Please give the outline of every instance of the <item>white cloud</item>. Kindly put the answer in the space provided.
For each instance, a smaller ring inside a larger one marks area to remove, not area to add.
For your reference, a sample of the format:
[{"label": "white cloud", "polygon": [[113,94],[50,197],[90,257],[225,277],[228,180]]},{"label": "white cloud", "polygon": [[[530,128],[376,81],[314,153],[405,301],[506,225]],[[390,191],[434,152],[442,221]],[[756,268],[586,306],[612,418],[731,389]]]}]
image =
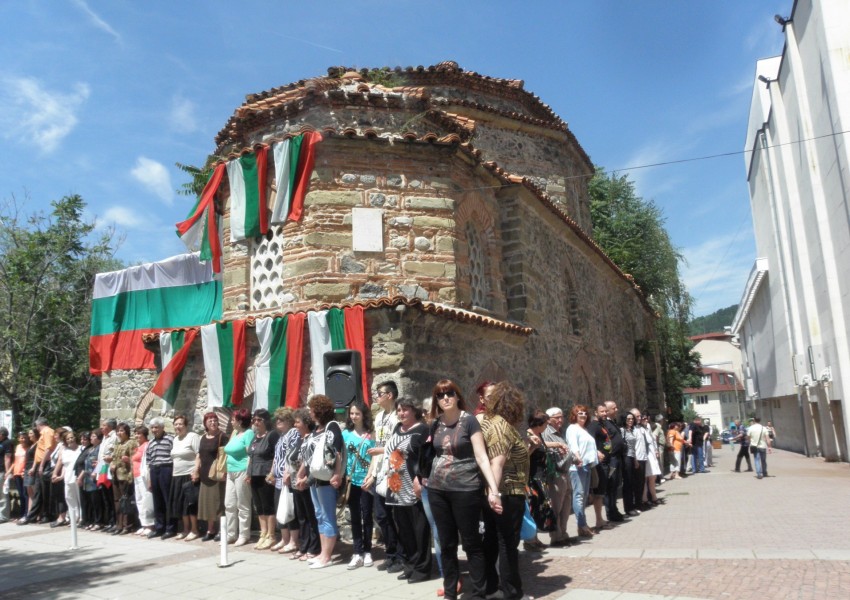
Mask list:
[{"label": "white cloud", "polygon": [[121,35],[103,19],[92,10],[84,0],[73,0],[73,4],[77,6],[81,10],[88,16],[92,24],[97,28],[113,36],[118,42],[122,41]]},{"label": "white cloud", "polygon": [[749,229],[743,224],[736,232],[730,231],[709,239],[697,245],[684,248],[683,253],[686,263],[681,266],[683,280],[694,300],[694,314],[698,316],[704,315],[739,302],[755,257],[752,235]]},{"label": "white cloud", "polygon": [[99,224],[113,224],[117,226],[132,229],[139,229],[146,221],[137,213],[129,208],[121,206],[112,206],[106,210],[103,216],[98,220]]},{"label": "white cloud", "polygon": [[77,113],[90,94],[90,87],[85,83],[76,83],[69,94],[46,89],[37,79],[26,77],[5,77],[0,80],[0,126],[4,131],[4,137],[14,139],[37,146],[43,153],[50,153],[57,149],[64,138],[70,134],[78,123]]},{"label": "white cloud", "polygon": [[181,96],[175,96],[172,100],[172,105],[169,117],[169,120],[172,126],[177,132],[184,133],[190,133],[196,131],[198,128],[196,113],[197,107],[195,103],[188,99]]},{"label": "white cloud", "polygon": [[144,186],[158,197],[166,204],[170,206],[173,202],[174,192],[169,173],[166,167],[162,164],[154,160],[141,156],[137,160],[136,164],[131,171],[131,175]]}]

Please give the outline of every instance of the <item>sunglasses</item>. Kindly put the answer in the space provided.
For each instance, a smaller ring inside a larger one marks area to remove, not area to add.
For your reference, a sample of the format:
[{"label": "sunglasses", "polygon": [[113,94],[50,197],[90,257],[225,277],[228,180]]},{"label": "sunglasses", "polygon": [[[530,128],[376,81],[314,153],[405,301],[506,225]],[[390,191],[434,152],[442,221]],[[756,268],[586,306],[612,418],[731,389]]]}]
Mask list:
[{"label": "sunglasses", "polygon": [[577,412],[577,416],[587,416],[587,412]]},{"label": "sunglasses", "polygon": [[437,399],[440,400],[446,398],[451,398],[455,397],[456,393],[452,390],[447,391],[443,392],[438,392],[436,395]]}]

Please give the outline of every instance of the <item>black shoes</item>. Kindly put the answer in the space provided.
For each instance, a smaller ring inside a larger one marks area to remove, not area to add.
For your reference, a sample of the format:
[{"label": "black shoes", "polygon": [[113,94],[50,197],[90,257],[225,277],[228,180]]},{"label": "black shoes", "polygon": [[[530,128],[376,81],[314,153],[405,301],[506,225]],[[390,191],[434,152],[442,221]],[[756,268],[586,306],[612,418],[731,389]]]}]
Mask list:
[{"label": "black shoes", "polygon": [[154,530],[153,530],[148,533],[146,537],[149,539],[151,539],[163,536],[163,532]]},{"label": "black shoes", "polygon": [[161,536],[163,540],[164,540],[176,537],[177,534],[174,532],[166,532]]},{"label": "black shoes", "polygon": [[[401,573],[404,569],[404,564],[400,561],[395,561],[386,569],[388,573]],[[408,577],[403,577],[404,579]]]},{"label": "black shoes", "polygon": [[202,541],[205,542],[212,541],[216,536],[217,535],[208,532],[203,536]]},{"label": "black shoes", "polygon": [[410,579],[411,575],[411,573],[407,573],[403,572],[397,576],[397,579],[400,580],[405,580]]}]

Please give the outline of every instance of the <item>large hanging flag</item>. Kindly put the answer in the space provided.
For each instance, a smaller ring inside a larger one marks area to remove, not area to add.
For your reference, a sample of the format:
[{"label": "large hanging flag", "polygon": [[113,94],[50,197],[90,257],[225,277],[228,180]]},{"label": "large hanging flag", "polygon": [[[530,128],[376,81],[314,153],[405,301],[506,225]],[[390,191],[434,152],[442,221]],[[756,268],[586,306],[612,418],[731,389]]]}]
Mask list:
[{"label": "large hanging flag", "polygon": [[268,230],[268,210],[266,198],[267,176],[268,165],[267,160],[268,147],[263,146],[254,153],[243,155],[227,163],[227,173],[230,186],[230,213],[231,241],[238,241],[266,234]]},{"label": "large hanging flag", "polygon": [[244,393],[246,357],[245,320],[211,324],[201,327],[201,333],[208,392],[208,407],[231,407],[241,405]]},{"label": "large hanging flag", "polygon": [[253,409],[263,408],[273,413],[275,409],[281,406],[281,400],[284,394],[284,386],[286,379],[286,368],[287,350],[286,343],[288,318],[277,318],[267,317],[256,320],[255,324],[260,350],[255,361],[255,389]]},{"label": "large hanging flag", "polygon": [[308,326],[310,337],[311,371],[314,394],[325,394],[324,352],[348,349],[360,351],[361,357],[361,376],[363,387],[363,398],[367,405],[370,401],[367,374],[365,343],[364,310],[362,305],[343,309],[335,308],[309,313]]},{"label": "large hanging flag", "polygon": [[221,260],[221,240],[220,221],[217,217],[215,206],[215,196],[221,184],[226,168],[225,163],[217,163],[198,201],[189,213],[187,219],[177,224],[177,233],[192,252],[200,250],[200,260],[205,261],[211,261],[214,273],[220,273],[222,269]]},{"label": "large hanging flag", "polygon": [[322,135],[316,132],[306,132],[300,135],[275,144],[273,148],[273,155],[275,167],[275,175],[277,191],[271,219],[272,224],[282,224],[287,221],[300,221],[303,211],[304,200],[315,162],[315,153],[316,145],[322,141]]},{"label": "large hanging flag", "polygon": [[145,348],[141,334],[157,332],[163,329],[187,328],[207,324],[222,317],[222,293],[221,282],[215,279],[210,263],[201,263],[197,254],[183,254],[162,261],[131,267],[119,271],[97,274],[94,283],[89,351],[91,373],[97,376],[112,370],[155,369],[154,354]]},{"label": "large hanging flag", "polygon": [[306,317],[305,313],[288,314],[287,339],[287,355],[286,360],[287,364],[286,395],[286,406],[295,409],[301,406],[301,378],[303,362],[303,334]]},{"label": "large hanging flag", "polygon": [[192,329],[187,331],[182,330],[170,331],[164,331],[160,333],[160,341],[162,370],[152,390],[154,394],[162,398],[168,405],[173,407],[178,394],[189,352],[193,343],[197,336],[198,330]]}]

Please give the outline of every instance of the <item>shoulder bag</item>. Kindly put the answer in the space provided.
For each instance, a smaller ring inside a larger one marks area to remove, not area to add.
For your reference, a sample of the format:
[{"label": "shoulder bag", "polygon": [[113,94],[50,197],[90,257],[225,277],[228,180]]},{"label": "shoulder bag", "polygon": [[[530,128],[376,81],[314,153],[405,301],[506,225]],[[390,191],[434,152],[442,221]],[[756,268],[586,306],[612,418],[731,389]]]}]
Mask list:
[{"label": "shoulder bag", "polygon": [[209,477],[212,481],[222,482],[226,480],[226,456],[224,448],[221,444],[221,434],[220,432],[218,439],[217,455],[210,468]]}]

